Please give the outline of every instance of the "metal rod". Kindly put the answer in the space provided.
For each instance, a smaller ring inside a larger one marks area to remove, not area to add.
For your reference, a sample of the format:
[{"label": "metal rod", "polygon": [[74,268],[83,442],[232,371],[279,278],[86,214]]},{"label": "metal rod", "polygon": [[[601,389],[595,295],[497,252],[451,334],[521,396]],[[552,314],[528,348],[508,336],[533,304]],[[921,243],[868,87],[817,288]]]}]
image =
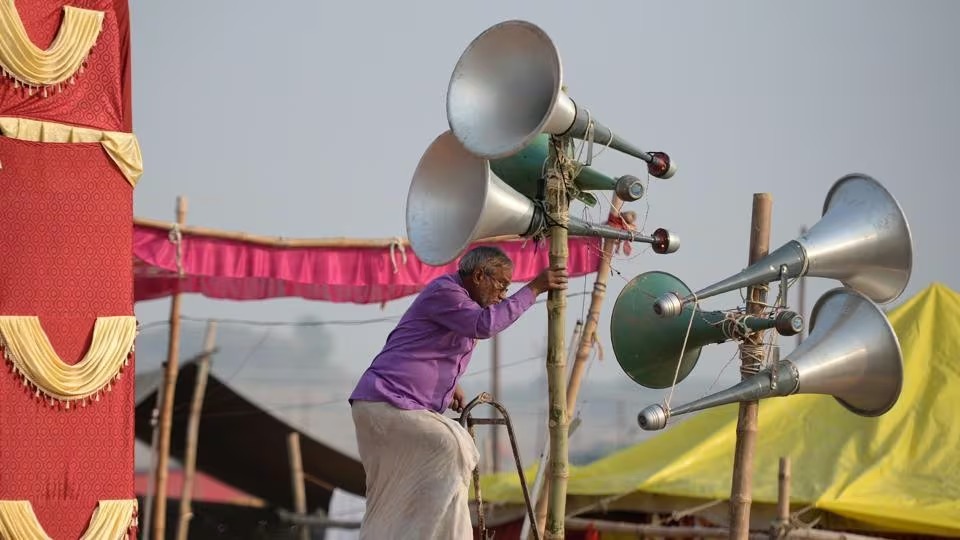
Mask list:
[{"label": "metal rod", "polygon": [[[806,317],[805,302],[806,304],[806,276],[802,276],[799,278],[798,291],[798,296],[797,311],[801,317]],[[797,342],[798,346],[802,342],[806,335],[807,331],[806,327],[797,334]],[[805,225],[801,227],[800,233],[802,237],[807,233],[807,228]]]},{"label": "metal rod", "polygon": [[[491,365],[491,389],[495,400],[501,398],[500,391],[500,365],[499,344],[498,335],[493,335],[491,342],[492,352]],[[490,434],[492,446],[491,457],[491,469],[493,473],[499,472],[500,468],[499,459],[499,430],[494,429]]]},{"label": "metal rod", "polygon": [[[464,407],[459,420],[460,424],[467,428],[472,438],[476,441],[474,426],[481,424],[494,424],[488,419],[473,419],[470,414],[473,408],[482,403],[486,403],[496,408],[502,417],[502,424],[506,425],[513,455],[526,506],[528,519],[533,519],[533,508],[525,478],[519,450],[509,415],[504,407],[484,391]],[[477,506],[478,529],[482,540],[487,538],[479,478],[479,466],[473,470],[473,476]],[[534,531],[536,540],[540,540],[540,532]]]}]

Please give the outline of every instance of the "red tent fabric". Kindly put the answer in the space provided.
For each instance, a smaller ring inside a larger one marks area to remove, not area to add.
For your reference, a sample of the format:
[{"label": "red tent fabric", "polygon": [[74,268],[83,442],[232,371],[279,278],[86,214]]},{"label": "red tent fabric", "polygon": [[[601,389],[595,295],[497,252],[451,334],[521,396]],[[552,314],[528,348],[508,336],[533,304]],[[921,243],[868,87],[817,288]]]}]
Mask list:
[{"label": "red tent fabric", "polygon": [[[186,228],[177,229],[173,225],[136,220],[133,233],[134,294],[136,302],[164,297],[177,293],[196,293],[210,298],[236,300],[257,300],[285,297],[358,304],[383,303],[417,293],[431,280],[443,274],[455,271],[456,261],[441,267],[429,266],[420,261],[406,242],[356,242],[316,241],[268,242],[262,239],[235,239],[235,234]],[[549,247],[546,243],[512,239],[490,242],[505,250],[514,262],[514,281],[521,282],[532,279],[548,263]],[[570,237],[568,271],[572,278],[597,271],[601,255],[601,240],[596,238]]]}]

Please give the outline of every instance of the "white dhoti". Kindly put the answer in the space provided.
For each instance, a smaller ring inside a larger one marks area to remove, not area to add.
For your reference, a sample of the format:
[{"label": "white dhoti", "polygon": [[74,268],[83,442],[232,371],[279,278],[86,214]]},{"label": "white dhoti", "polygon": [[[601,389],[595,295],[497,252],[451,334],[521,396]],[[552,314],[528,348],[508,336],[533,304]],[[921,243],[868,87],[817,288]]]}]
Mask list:
[{"label": "white dhoti", "polygon": [[473,536],[468,499],[471,475],[479,460],[477,447],[467,431],[454,420],[433,411],[397,409],[385,403],[354,401],[352,408],[360,457],[366,472],[366,511],[360,531],[360,540],[472,540]]}]

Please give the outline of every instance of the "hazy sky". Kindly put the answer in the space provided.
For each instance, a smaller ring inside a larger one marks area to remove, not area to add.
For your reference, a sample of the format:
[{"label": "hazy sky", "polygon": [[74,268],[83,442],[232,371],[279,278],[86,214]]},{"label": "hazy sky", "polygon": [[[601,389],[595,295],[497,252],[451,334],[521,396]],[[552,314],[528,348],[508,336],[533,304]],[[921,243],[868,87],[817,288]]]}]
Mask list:
[{"label": "hazy sky", "polygon": [[[585,382],[624,379],[608,339],[611,308],[624,283],[639,273],[654,269],[672,272],[696,290],[738,271],[746,264],[752,194],[769,191],[774,198],[771,248],[781,245],[818,220],[826,191],[842,175],[857,171],[875,176],[898,198],[911,223],[915,253],[913,277],[901,301],[937,281],[960,290],[954,206],[960,195],[954,172],[960,129],[959,3],[946,1],[662,2],[352,2],[290,1],[281,3],[171,0],[163,2],[132,2],[134,127],[143,149],[145,173],[135,192],[135,214],[172,221],[177,195],[189,198],[188,224],[291,237],[404,237],[404,202],[413,170],[428,144],[447,128],[444,101],[451,70],[467,43],[487,27],[505,19],[524,18],[544,27],[559,47],[569,94],[625,139],[647,150],[665,150],[680,164],[671,180],[651,179],[646,199],[624,206],[646,216],[645,232],[665,226],[683,239],[679,252],[659,257],[637,244],[633,256],[616,258],[599,330],[606,356]],[[185,315],[287,321],[308,315],[322,320],[363,319],[402,314],[410,299],[380,307],[289,300],[239,303],[189,297],[182,302]],[[389,322],[355,327],[335,327],[330,358],[345,373],[338,389],[344,399],[391,329]],[[504,363],[544,352],[546,310],[539,304],[502,336]],[[705,348],[696,372],[696,392],[702,393],[735,349],[725,345]],[[593,166],[611,176],[645,171],[642,161],[607,149]],[[145,323],[168,318],[168,299],[136,304],[137,316]],[[543,372],[536,360],[505,369],[504,382],[522,382]],[[807,310],[836,281],[808,279]],[[588,297],[569,300],[567,330],[586,312]],[[741,296],[732,292],[703,303],[709,309],[735,308]],[[488,367],[489,347],[479,344],[470,371]],[[243,368],[269,372],[271,358],[253,355]],[[659,401],[665,392],[636,389],[637,404]],[[571,281],[571,293],[591,289],[593,275]],[[486,389],[484,376],[470,379],[469,393]],[[595,222],[606,218],[607,202],[587,215]],[[138,358],[143,368],[157,367],[160,357]],[[721,380],[733,381],[737,371],[730,367]]]}]

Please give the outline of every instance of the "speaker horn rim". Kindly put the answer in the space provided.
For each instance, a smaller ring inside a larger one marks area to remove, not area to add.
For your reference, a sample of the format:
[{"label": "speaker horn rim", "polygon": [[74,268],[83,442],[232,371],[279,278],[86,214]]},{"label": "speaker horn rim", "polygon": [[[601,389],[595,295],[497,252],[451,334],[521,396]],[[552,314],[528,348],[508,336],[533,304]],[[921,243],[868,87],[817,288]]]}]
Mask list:
[{"label": "speaker horn rim", "polygon": [[[621,370],[635,383],[644,388],[656,390],[670,388],[670,384],[662,386],[653,385],[646,381],[640,380],[632,373],[626,369],[617,354],[616,338],[618,334],[613,327],[617,319],[612,314],[616,312],[618,304],[623,296],[623,292],[634,282],[646,276],[655,275],[663,275],[675,280],[678,286],[685,288],[687,294],[693,293],[688,285],[676,275],[662,270],[649,270],[633,277],[623,288],[613,304],[610,321],[610,335],[614,356]],[[702,353],[703,347],[696,347],[695,352],[688,348],[684,351],[684,355],[677,361],[682,363],[687,355],[691,355],[689,362],[689,368],[686,374],[680,372],[677,377],[676,384],[680,384],[691,373],[698,363]],[[695,312],[700,310],[696,304],[692,304],[692,308]],[[682,309],[679,318],[686,309]]]},{"label": "speaker horn rim", "polygon": [[[521,149],[529,145],[538,135],[542,134],[556,107],[562,90],[563,70],[558,48],[546,31],[539,26],[529,21],[521,19],[512,19],[506,21],[502,21],[487,28],[475,37],[467,46],[457,60],[448,83],[445,101],[445,110],[451,132],[469,152],[491,161],[511,156]],[[452,120],[458,116],[453,113],[450,95],[456,81],[463,73],[461,67],[472,51],[478,47],[485,37],[494,32],[501,31],[510,27],[522,27],[534,33],[544,45],[545,58],[548,62],[553,80],[553,89],[547,113],[543,115],[537,127],[516,142],[520,143],[508,149],[497,152],[481,151],[477,148],[472,148],[466,144],[458,129],[459,123]]]},{"label": "speaker horn rim", "polygon": [[907,240],[908,261],[906,267],[906,273],[908,277],[897,292],[888,298],[881,300],[869,300],[880,305],[886,305],[900,298],[909,284],[909,278],[912,274],[914,260],[913,239],[912,230],[908,219],[898,199],[879,181],[871,175],[863,173],[848,173],[836,180],[828,191],[823,204],[821,218],[827,214],[835,197],[845,184],[853,180],[864,180],[880,190],[888,199],[897,210],[906,232]]},{"label": "speaker horn rim", "polygon": [[[450,130],[445,130],[434,138],[422,155],[413,173],[413,179],[408,187],[405,205],[405,223],[408,239],[415,254],[422,262],[430,266],[444,266],[457,259],[476,240],[472,238],[481,224],[480,219],[490,187],[490,171],[488,161],[472,154],[458,142]],[[463,155],[469,157],[472,164],[478,165],[482,181],[477,180],[479,203],[475,213],[473,226],[466,239],[453,254],[442,261],[440,257],[428,258],[422,257],[414,245],[419,243],[419,234],[415,235],[410,234],[410,230],[419,230],[411,227],[412,215],[410,202],[415,189],[426,189],[417,184],[416,180],[424,175],[420,172],[430,162],[426,161],[443,150],[446,145],[451,145],[462,150]]]},{"label": "speaker horn rim", "polygon": [[839,295],[845,295],[857,297],[863,301],[875,311],[889,332],[899,360],[896,364],[898,372],[897,385],[895,391],[891,393],[891,398],[886,406],[881,409],[867,410],[861,409],[836,396],[832,396],[835,400],[848,410],[859,416],[866,417],[878,417],[884,415],[897,404],[903,389],[903,354],[899,339],[887,315],[879,305],[864,294],[850,287],[842,286],[830,289],[821,296],[811,311],[809,331],[811,335],[816,327],[817,317],[821,309],[826,305],[828,298]]}]

